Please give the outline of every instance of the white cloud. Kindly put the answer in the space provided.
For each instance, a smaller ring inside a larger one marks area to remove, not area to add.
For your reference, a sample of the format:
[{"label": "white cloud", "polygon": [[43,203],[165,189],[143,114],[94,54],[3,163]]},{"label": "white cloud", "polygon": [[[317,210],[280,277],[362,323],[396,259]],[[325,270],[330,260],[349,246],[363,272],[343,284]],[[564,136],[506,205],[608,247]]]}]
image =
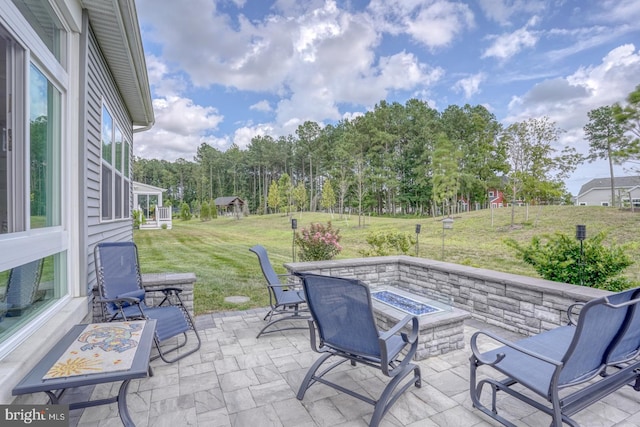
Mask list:
[{"label": "white cloud", "polygon": [[272,136],[278,133],[271,124],[261,124],[254,126],[247,126],[236,129],[236,130],[231,141],[241,149],[246,149],[250,144],[252,139],[256,136],[264,136],[268,135]]},{"label": "white cloud", "polygon": [[561,128],[567,131],[561,143],[574,146],[585,154],[588,146],[581,128],[588,122],[588,112],[599,107],[623,101],[634,88],[640,73],[640,54],[632,44],[626,44],[613,49],[603,58],[600,64],[579,68],[573,73],[565,77],[542,81],[522,96],[513,98],[509,106],[510,113],[505,122],[509,123],[535,117],[548,116]]},{"label": "white cloud", "polygon": [[481,72],[459,80],[453,85],[453,90],[456,92],[464,92],[465,98],[469,99],[475,94],[480,92],[479,85],[486,80],[486,75]]},{"label": "white cloud", "polygon": [[479,0],[479,4],[487,18],[496,22],[502,25],[508,25],[512,24],[511,20],[514,15],[527,15],[541,13],[545,8],[545,2],[537,0]]},{"label": "white cloud", "polygon": [[481,57],[483,58],[492,57],[502,60],[508,59],[517,54],[525,48],[531,48],[535,46],[538,40],[538,36],[527,28],[530,26],[535,25],[537,20],[534,17],[523,27],[511,33],[507,33],[494,37],[494,41],[491,46],[484,51]]},{"label": "white cloud", "polygon": [[468,5],[462,2],[458,2],[439,0],[424,1],[416,0],[372,0],[368,7],[371,15],[380,31],[387,32],[391,34],[407,34],[420,43],[432,49],[449,46],[456,37],[466,30],[475,26],[473,13]]},{"label": "white cloud", "polygon": [[269,112],[273,111],[273,110],[268,100],[262,100],[250,106],[249,109],[252,110],[264,112]]},{"label": "white cloud", "polygon": [[220,140],[211,136],[212,131],[216,129],[223,118],[213,107],[207,107],[193,104],[192,100],[175,96],[154,99],[153,104],[156,121],[154,126],[151,130],[136,134],[134,138],[134,150],[136,155],[148,158],[160,158],[168,160],[174,160],[178,158],[192,157],[200,144],[206,142],[217,146]]}]

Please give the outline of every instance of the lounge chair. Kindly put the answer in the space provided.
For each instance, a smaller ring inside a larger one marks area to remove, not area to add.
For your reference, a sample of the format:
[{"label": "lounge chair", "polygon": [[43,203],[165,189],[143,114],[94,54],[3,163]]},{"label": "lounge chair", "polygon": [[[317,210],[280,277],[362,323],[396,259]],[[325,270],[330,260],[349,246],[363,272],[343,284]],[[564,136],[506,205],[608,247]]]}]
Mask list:
[{"label": "lounge chair", "polygon": [[[420,367],[410,362],[417,350],[419,325],[417,317],[408,315],[387,332],[378,331],[374,317],[369,287],[358,280],[310,274],[300,273],[306,298],[313,320],[309,320],[312,350],[323,354],[310,368],[303,381],[297,394],[297,399],[302,400],[307,390],[317,382],[324,384],[361,400],[374,406],[374,411],[369,425],[373,427],[378,426],[382,418],[404,391],[412,385],[421,387]],[[354,366],[358,363],[380,370],[391,379],[377,400],[361,394],[328,380],[325,375],[346,361]],[[324,363],[331,358],[337,358],[333,362],[318,372]],[[411,325],[409,333],[401,332],[407,325]]]},{"label": "lounge chair", "polygon": [[[301,315],[301,312],[308,311],[300,307],[305,304],[305,299],[302,290],[297,290],[281,283],[280,277],[291,275],[280,275],[275,272],[269,260],[266,249],[260,245],[256,245],[249,249],[257,255],[269,292],[270,310],[265,316],[263,320],[268,322],[257,335],[257,338],[264,334],[286,330],[299,329],[306,329],[306,325],[298,327],[292,326],[275,329],[271,328],[274,324],[287,320],[305,320],[309,319],[309,315]],[[278,317],[274,320],[274,316]]]},{"label": "lounge chair", "polygon": [[[640,343],[640,288],[589,301],[582,306],[576,322],[572,321],[574,306],[568,309],[569,324],[514,342],[510,342],[491,332],[479,331],[471,337],[470,390],[473,406],[506,426],[515,427],[514,423],[498,414],[497,401],[498,392],[502,391],[551,416],[551,426],[560,427],[563,422],[573,426],[579,425],[571,416],[627,384],[634,385],[635,390],[640,390],[638,378]],[[479,351],[479,344],[486,341],[499,343],[500,347],[484,352]],[[491,393],[491,408],[481,401],[484,386],[489,386]],[[491,368],[504,376],[501,380],[487,376],[492,372],[483,367]],[[478,381],[478,370],[482,370],[483,379]]]},{"label": "lounge chair", "polygon": [[44,297],[44,291],[39,291],[39,287],[44,261],[44,259],[39,259],[11,269],[5,289],[5,293],[0,305],[0,313],[4,314],[9,317],[21,316],[25,310],[32,306],[35,302]]},{"label": "lounge chair", "polygon": [[[157,357],[168,363],[172,363],[185,357],[199,350],[201,341],[192,318],[184,306],[180,297],[181,289],[171,287],[151,291],[147,291],[142,287],[137,248],[133,242],[104,242],[96,245],[94,253],[98,286],[101,298],[98,302],[102,303],[104,321],[120,321],[136,319],[157,319],[155,334],[155,343],[159,353]],[[145,304],[145,292],[160,292],[164,293],[164,299],[156,306],[150,307]],[[187,351],[183,351],[171,358],[167,355],[185,346],[189,335],[193,335],[198,342]],[[177,342],[166,346],[161,343],[178,336]]]}]

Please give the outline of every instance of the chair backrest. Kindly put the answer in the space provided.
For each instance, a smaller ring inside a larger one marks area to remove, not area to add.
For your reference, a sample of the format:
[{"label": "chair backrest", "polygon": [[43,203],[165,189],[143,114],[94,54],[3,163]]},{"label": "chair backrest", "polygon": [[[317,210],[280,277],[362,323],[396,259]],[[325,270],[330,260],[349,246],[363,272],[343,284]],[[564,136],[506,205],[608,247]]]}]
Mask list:
[{"label": "chair backrest", "polygon": [[[630,309],[634,304],[634,296],[637,296],[637,290],[633,289],[615,294],[607,297],[598,298],[590,301],[583,307],[580,313],[573,340],[563,358],[564,365],[558,379],[558,385],[570,384],[575,381],[595,375],[603,369],[609,362],[610,356],[626,330],[626,326],[630,320]],[[628,341],[625,341],[625,347],[619,347],[622,352],[628,345]]]},{"label": "chair backrest", "polygon": [[608,297],[611,303],[616,304],[631,303],[628,310],[627,319],[624,330],[617,338],[607,357],[607,364],[610,365],[623,362],[636,357],[640,352],[640,288],[636,288]]},{"label": "chair backrest", "polygon": [[23,308],[29,306],[34,302],[40,281],[44,262],[44,259],[39,259],[11,269],[5,291],[4,301],[9,309],[14,308]]},{"label": "chair backrest", "polygon": [[256,245],[248,249],[257,255],[262,272],[267,282],[271,287],[278,301],[284,291],[278,275],[273,268],[269,260],[268,255],[266,249],[260,245]]},{"label": "chair backrest", "polygon": [[344,278],[301,273],[302,280],[307,303],[318,330],[321,344],[353,354],[380,357],[379,334],[375,321],[372,305],[370,291],[367,285],[357,280]]},{"label": "chair backrest", "polygon": [[[101,296],[106,299],[113,299],[119,296],[133,292],[140,291],[141,298],[144,296],[139,267],[137,247],[134,242],[103,242],[96,245],[94,249],[94,254],[98,287]],[[109,313],[114,313],[117,309],[114,304],[110,303],[105,305]]]}]

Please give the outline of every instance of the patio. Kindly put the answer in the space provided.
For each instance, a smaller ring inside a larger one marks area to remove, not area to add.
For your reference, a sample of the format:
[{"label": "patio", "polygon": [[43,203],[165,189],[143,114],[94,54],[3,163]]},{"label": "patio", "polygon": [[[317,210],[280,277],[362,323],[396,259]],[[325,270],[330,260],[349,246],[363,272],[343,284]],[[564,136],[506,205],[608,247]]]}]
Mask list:
[{"label": "patio", "polygon": [[[294,396],[307,369],[318,356],[311,350],[307,330],[292,330],[264,335],[259,339],[254,338],[262,326],[265,309],[211,314],[197,317],[197,322],[204,344],[199,352],[171,365],[158,360],[153,361],[154,377],[131,381],[129,397],[130,412],[137,426],[169,427],[186,426],[285,426],[367,426],[372,412],[371,406],[322,385],[312,386],[301,403]],[[411,387],[383,418],[382,426],[491,426],[495,424],[471,406],[468,390],[469,362],[468,339],[475,330],[487,327],[476,320],[468,319],[464,326],[467,348],[420,361],[423,379],[422,389]],[[627,387],[574,417],[584,426],[640,426],[640,409],[637,392]],[[71,412],[71,426],[121,426],[115,404]],[[345,382],[358,384],[361,390],[375,392],[382,388],[382,378],[375,370],[365,367],[346,367]],[[503,397],[510,400],[508,415],[522,426],[548,426],[549,418],[511,398]],[[95,398],[109,395],[118,384],[86,390],[74,390],[69,392],[90,394]],[[42,397],[42,392],[15,404]]]}]

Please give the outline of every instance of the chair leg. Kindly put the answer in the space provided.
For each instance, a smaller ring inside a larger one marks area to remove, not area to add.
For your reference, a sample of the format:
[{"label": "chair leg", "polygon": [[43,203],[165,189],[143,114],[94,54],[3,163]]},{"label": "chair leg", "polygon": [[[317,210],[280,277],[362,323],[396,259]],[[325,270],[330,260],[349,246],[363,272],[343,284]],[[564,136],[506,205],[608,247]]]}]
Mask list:
[{"label": "chair leg", "polygon": [[[321,377],[329,370],[338,365],[336,364],[332,365],[322,373],[317,376],[315,374],[322,364],[334,354],[330,353],[326,353],[319,358],[310,368],[301,384],[296,397],[299,401],[303,399],[307,389],[311,387],[315,383],[317,379]],[[338,363],[342,363],[348,359],[344,359]]]},{"label": "chair leg", "polygon": [[[369,427],[377,427],[383,417],[401,395],[412,385],[418,388],[421,388],[421,375],[420,368],[416,365],[411,364],[406,366],[406,369],[402,372],[393,377],[393,378],[386,387],[375,404],[375,408],[370,422]],[[413,371],[413,377],[394,393],[394,391],[405,378],[412,373]]]},{"label": "chair leg", "polygon": [[[192,329],[194,334],[197,341],[197,346],[173,358],[166,357],[166,355],[173,352],[178,350],[186,345],[188,339],[187,332],[183,333],[184,340],[176,345],[167,350],[162,351],[161,344],[156,338],[155,343],[159,354],[150,359],[153,360],[160,358],[166,363],[173,363],[189,355],[194,353],[200,349],[201,345],[201,339],[196,329]],[[178,338],[179,342],[181,340]]]}]

